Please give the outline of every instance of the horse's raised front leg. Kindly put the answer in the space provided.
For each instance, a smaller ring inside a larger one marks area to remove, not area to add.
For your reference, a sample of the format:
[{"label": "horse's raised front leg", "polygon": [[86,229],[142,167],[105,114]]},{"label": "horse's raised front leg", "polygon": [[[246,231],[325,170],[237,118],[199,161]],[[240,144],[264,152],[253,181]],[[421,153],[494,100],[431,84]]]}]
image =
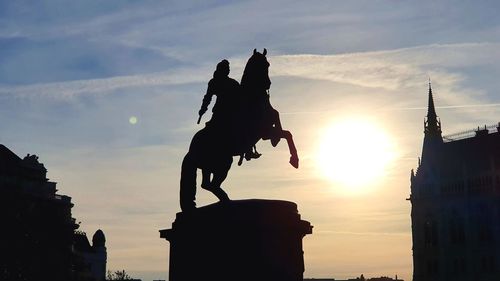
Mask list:
[{"label": "horse's raised front leg", "polygon": [[281,138],[281,136],[280,135],[283,130],[281,124],[281,123],[278,110],[272,109],[271,111],[271,115],[273,127],[273,131],[278,132],[280,132],[278,134],[274,133],[272,135],[270,139],[273,147],[276,147],[279,142]]},{"label": "horse's raised front leg", "polygon": [[206,169],[202,169],[202,180],[201,187],[206,189],[210,187],[210,181],[211,173],[208,169],[204,168]]},{"label": "horse's raised front leg", "polygon": [[280,119],[279,112],[273,108],[271,108],[270,113],[270,117],[272,121],[272,125],[269,129],[269,126],[262,137],[264,140],[270,139],[271,143],[274,147],[278,144],[281,138],[286,138],[289,149],[291,155],[289,163],[294,167],[297,168],[299,167],[299,160],[296,148],[293,139],[292,135],[288,130],[283,130]]},{"label": "horse's raised front leg", "polygon": [[297,168],[299,167],[299,160],[297,150],[294,143],[292,134],[288,131],[286,130],[282,130],[281,133],[281,137],[286,139],[289,149],[290,154],[291,154],[289,163],[294,167]]}]

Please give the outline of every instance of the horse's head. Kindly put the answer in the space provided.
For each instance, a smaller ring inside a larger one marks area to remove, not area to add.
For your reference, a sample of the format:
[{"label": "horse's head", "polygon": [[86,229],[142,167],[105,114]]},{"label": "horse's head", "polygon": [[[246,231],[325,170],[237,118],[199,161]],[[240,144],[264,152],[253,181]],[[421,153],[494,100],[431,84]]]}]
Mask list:
[{"label": "horse's head", "polygon": [[264,48],[263,53],[259,53],[255,48],[253,54],[249,59],[245,67],[243,75],[241,81],[241,85],[247,88],[269,90],[271,83],[269,76],[268,71],[270,65],[266,58],[267,50]]}]

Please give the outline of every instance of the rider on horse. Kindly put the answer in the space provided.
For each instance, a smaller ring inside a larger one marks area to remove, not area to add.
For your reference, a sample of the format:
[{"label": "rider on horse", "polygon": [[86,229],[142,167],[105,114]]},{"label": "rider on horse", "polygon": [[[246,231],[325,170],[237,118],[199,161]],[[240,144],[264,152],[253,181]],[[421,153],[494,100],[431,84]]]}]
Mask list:
[{"label": "rider on horse", "polygon": [[[199,113],[200,118],[207,110],[213,96],[217,96],[216,102],[212,109],[212,119],[205,124],[210,128],[214,130],[219,134],[225,136],[227,140],[232,141],[236,140],[240,141],[237,136],[234,136],[241,130],[237,127],[242,125],[237,123],[242,118],[240,118],[242,102],[241,97],[241,88],[238,82],[228,76],[230,71],[229,62],[225,59],[218,63],[212,79],[209,82],[207,92],[204,97]],[[244,154],[246,160],[258,158],[261,156],[254,147],[247,150]],[[239,165],[241,165],[242,156],[240,158]]]},{"label": "rider on horse", "polygon": [[230,201],[228,194],[221,187],[229,172],[234,156],[246,154],[251,155],[253,146],[260,140],[270,140],[273,146],[277,145],[278,141],[283,138],[287,141],[290,157],[289,163],[297,169],[299,165],[299,159],[292,135],[289,131],[282,129],[278,113],[270,104],[268,91],[271,84],[268,72],[269,64],[266,57],[267,52],[264,48],[264,53],[260,53],[255,50],[246,65],[241,82],[241,86],[234,80],[228,77],[229,73],[229,63],[225,60],[219,63],[212,79],[199,112],[200,116],[206,112],[213,95],[217,95],[217,100],[213,110],[213,116],[206,126],[200,130],[193,136],[189,149],[182,162],[180,185],[180,203],[182,211],[190,211],[196,208],[195,198],[197,185],[196,181],[198,168],[202,170],[202,181],[200,187],[211,192],[222,202]]},{"label": "rider on horse", "polygon": [[207,92],[203,99],[202,105],[199,111],[200,118],[207,110],[213,96],[217,96],[216,102],[212,109],[212,118],[206,125],[219,129],[225,129],[230,128],[231,122],[233,119],[235,108],[237,105],[237,93],[239,92],[240,86],[238,82],[228,76],[230,70],[228,61],[225,59],[218,63],[212,79],[209,82]]}]

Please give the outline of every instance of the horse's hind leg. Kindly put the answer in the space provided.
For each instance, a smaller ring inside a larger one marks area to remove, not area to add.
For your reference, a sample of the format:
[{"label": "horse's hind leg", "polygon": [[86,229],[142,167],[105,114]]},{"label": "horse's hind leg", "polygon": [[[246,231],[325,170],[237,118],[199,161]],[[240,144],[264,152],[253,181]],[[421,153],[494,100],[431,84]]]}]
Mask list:
[{"label": "horse's hind leg", "polygon": [[221,201],[228,201],[230,200],[227,194],[221,187],[222,182],[225,180],[228,174],[229,169],[232,162],[232,156],[227,167],[220,168],[215,170],[213,174],[213,177],[208,186],[203,186],[201,187],[211,192]]},{"label": "horse's hind leg", "polygon": [[230,200],[227,194],[221,187],[222,182],[224,181],[227,176],[227,170],[226,172],[216,173],[215,173],[211,183],[212,186],[210,190],[220,201],[225,202],[223,201],[228,201]]}]

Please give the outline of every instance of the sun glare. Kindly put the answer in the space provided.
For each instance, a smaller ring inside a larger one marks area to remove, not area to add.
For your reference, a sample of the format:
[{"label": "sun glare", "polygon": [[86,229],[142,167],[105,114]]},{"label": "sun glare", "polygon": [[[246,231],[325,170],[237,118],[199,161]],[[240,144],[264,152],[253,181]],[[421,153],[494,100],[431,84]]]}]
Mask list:
[{"label": "sun glare", "polygon": [[395,153],[392,142],[386,133],[379,127],[375,124],[367,120],[355,119],[338,121],[322,133],[323,135],[318,152],[318,164],[323,175],[327,178],[345,188],[348,193],[355,193],[363,191],[366,186],[380,179],[384,175],[388,164],[394,159]]}]

